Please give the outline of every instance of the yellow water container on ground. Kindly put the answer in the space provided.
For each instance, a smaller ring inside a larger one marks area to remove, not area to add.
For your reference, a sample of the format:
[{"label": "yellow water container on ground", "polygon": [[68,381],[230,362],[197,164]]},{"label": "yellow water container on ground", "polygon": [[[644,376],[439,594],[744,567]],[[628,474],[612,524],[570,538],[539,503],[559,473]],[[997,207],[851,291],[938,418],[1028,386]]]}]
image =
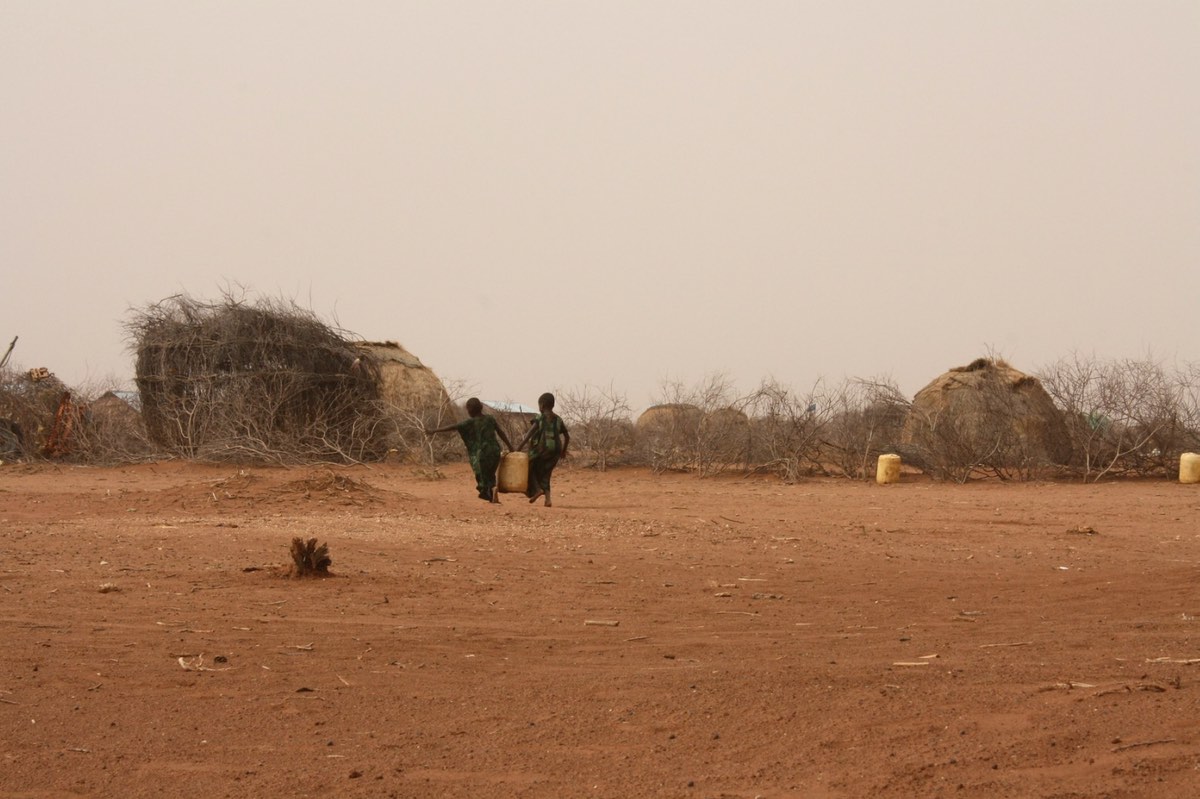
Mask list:
[{"label": "yellow water container on ground", "polygon": [[1180,468],[1179,479],[1181,483],[1188,484],[1200,483],[1200,454],[1194,453],[1182,453],[1180,460]]},{"label": "yellow water container on ground", "polygon": [[525,493],[528,486],[529,459],[526,452],[507,452],[502,457],[498,472],[498,490],[502,493]]},{"label": "yellow water container on ground", "polygon": [[877,472],[876,479],[877,483],[882,485],[898,482],[900,478],[901,462],[900,456],[896,454],[884,454],[879,456],[877,464]]}]

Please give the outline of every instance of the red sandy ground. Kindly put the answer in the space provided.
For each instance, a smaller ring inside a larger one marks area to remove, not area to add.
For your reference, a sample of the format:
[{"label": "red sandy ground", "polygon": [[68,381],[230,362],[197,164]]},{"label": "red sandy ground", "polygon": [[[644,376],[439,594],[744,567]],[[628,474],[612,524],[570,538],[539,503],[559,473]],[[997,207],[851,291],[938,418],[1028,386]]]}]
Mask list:
[{"label": "red sandy ground", "polygon": [[[1165,481],[1106,484],[940,484],[914,479],[890,486],[821,479],[788,486],[769,480],[560,469],[551,509],[508,495],[498,507],[477,501],[465,466],[448,467],[449,480],[427,480],[407,467],[248,469],[170,463],[111,469],[11,465],[0,468],[0,796],[389,797],[1187,797],[1200,796],[1200,597],[1200,488]],[[328,542],[334,578],[301,580],[282,576],[296,536]]]}]

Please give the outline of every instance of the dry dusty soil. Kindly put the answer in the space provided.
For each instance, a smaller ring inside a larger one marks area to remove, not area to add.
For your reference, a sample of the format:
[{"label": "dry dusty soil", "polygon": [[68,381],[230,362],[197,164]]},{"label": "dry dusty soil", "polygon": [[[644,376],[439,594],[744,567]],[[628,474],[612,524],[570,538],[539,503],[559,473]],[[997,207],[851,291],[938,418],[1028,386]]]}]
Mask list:
[{"label": "dry dusty soil", "polygon": [[[1103,484],[939,484],[913,478],[891,487],[829,479],[801,482],[561,469],[553,509],[509,495],[497,507],[476,500],[465,465],[446,468],[447,480],[430,480],[407,467],[259,469],[169,463],[118,468],[9,465],[0,469],[0,797],[161,797],[1195,797],[1200,788],[1200,487],[1164,481]],[[329,544],[332,578],[290,579],[288,548],[294,536]]]}]

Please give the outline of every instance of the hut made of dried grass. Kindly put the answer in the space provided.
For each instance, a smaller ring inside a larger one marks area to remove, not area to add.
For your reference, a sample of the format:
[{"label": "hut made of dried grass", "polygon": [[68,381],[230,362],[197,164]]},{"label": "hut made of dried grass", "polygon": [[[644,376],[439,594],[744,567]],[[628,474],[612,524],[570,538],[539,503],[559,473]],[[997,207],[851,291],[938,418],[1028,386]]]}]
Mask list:
[{"label": "hut made of dried grass", "polygon": [[685,403],[664,403],[649,407],[639,416],[635,424],[639,436],[663,434],[697,429],[704,415],[700,408],[694,405]]},{"label": "hut made of dried grass", "polygon": [[439,377],[417,357],[396,341],[380,342],[358,342],[354,345],[360,354],[371,361],[370,369],[375,372],[378,382],[380,399],[384,406],[398,412],[416,415],[429,424],[439,422],[443,418],[451,419],[454,415],[451,399]]},{"label": "hut made of dried grass", "polygon": [[357,460],[380,456],[379,382],[368,371],[352,368],[361,354],[346,333],[326,325],[311,312],[285,300],[265,300],[252,304],[227,296],[213,303],[180,295],[135,311],[127,327],[136,356],[136,380],[148,435],[161,446],[187,457],[288,461],[320,459]]},{"label": "hut made of dried grass", "polygon": [[456,408],[439,377],[416,356],[396,341],[358,342],[354,345],[360,357],[353,369],[369,375],[378,384],[379,404],[384,423],[379,431],[387,449],[410,455],[421,449],[425,441],[423,429],[440,427],[466,416]]},{"label": "hut made of dried grass", "polygon": [[966,366],[951,369],[931,382],[916,394],[906,417],[901,437],[903,446],[912,447],[928,464],[936,465],[965,479],[966,470],[980,467],[997,471],[1016,469],[1027,470],[1050,464],[1063,464],[1070,456],[1070,442],[1064,418],[1038,379],[1019,371],[1001,359],[981,358]]}]

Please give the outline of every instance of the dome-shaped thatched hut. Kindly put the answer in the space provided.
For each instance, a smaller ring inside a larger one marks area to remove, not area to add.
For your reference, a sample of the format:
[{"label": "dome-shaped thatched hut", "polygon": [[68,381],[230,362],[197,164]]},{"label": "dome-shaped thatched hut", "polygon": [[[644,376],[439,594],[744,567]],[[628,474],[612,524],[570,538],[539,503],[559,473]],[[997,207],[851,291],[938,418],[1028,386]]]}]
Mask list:
[{"label": "dome-shaped thatched hut", "polygon": [[371,360],[379,382],[380,397],[388,405],[424,416],[429,415],[432,422],[442,413],[450,413],[451,400],[441,381],[434,372],[422,363],[420,359],[397,342],[356,342],[356,349]]},{"label": "dome-shaped thatched hut", "polygon": [[355,368],[364,370],[376,381],[383,410],[396,431],[396,438],[388,444],[394,448],[402,448],[419,440],[421,427],[437,427],[455,421],[458,413],[442,382],[432,370],[422,363],[420,359],[397,342],[358,342],[355,346],[361,356]]},{"label": "dome-shaped thatched hut", "polygon": [[965,478],[973,468],[984,468],[999,472],[1014,469],[1029,470],[1043,465],[1064,463],[1070,455],[1070,443],[1064,419],[1038,379],[1021,372],[1000,359],[980,358],[966,366],[951,369],[931,382],[915,395],[904,425],[901,443],[913,449],[928,466],[949,476]]},{"label": "dome-shaped thatched hut", "polygon": [[636,426],[639,435],[652,435],[697,428],[703,416],[701,410],[694,405],[682,403],[665,403],[648,407],[637,419]]},{"label": "dome-shaped thatched hut", "polygon": [[734,407],[718,408],[707,413],[697,406],[684,403],[666,403],[650,407],[640,415],[636,423],[636,433],[643,455],[653,467],[695,469],[703,473],[714,473],[728,465],[746,460],[750,444],[750,425],[747,415]]}]

